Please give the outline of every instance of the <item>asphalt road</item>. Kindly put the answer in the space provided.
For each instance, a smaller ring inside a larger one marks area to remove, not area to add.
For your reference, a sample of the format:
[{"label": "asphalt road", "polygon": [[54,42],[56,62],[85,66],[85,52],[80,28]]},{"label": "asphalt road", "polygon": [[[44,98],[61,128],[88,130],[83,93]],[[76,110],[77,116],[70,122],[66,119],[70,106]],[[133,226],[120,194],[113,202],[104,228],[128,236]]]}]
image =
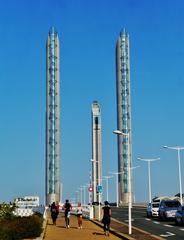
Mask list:
[{"label": "asphalt road", "polygon": [[[147,218],[146,215],[146,209],[144,208],[133,207],[132,210],[132,226],[137,227],[152,234],[159,236],[166,239],[173,240],[184,240],[184,226],[176,226],[174,222],[170,221],[160,221],[159,219],[155,218]],[[124,222],[128,224],[128,209],[126,208],[120,208],[112,207],[112,217],[122,222]]]}]

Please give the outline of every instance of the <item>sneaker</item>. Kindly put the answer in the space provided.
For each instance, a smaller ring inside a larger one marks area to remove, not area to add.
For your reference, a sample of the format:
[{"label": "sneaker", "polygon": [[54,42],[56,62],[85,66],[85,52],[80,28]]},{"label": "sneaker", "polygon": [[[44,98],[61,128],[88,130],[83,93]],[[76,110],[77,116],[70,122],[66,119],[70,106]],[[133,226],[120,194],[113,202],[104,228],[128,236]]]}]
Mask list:
[{"label": "sneaker", "polygon": [[70,228],[69,224],[68,227],[69,228]]},{"label": "sneaker", "polygon": [[82,226],[80,226],[80,229],[82,229]]}]

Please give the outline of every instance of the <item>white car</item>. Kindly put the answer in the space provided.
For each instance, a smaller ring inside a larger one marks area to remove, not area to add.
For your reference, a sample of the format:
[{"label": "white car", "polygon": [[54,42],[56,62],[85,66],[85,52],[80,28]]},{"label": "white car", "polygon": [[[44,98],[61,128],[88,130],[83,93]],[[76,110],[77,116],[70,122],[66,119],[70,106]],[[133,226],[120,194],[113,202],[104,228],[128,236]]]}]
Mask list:
[{"label": "white car", "polygon": [[154,202],[150,205],[152,205],[152,217],[158,217],[159,215],[159,211],[158,213],[159,207],[159,203],[158,202]]},{"label": "white car", "polygon": [[149,203],[147,209],[147,217],[158,217],[159,216],[158,212],[159,208],[159,202],[151,202],[153,203]]}]

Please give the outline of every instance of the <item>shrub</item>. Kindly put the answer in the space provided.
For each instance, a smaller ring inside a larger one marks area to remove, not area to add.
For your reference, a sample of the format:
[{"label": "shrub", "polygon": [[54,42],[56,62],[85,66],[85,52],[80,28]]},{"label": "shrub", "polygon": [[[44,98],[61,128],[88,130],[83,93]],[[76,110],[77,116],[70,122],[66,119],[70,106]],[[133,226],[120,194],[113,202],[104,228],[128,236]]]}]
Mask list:
[{"label": "shrub", "polygon": [[7,220],[1,220],[0,223],[0,239],[7,240],[15,240],[27,238],[32,238],[39,237],[42,231],[42,227],[43,219],[42,217],[35,214],[33,215],[28,217],[18,217],[14,219]]},{"label": "shrub", "polygon": [[0,204],[0,219],[11,219],[15,217],[13,212],[14,212],[16,208],[15,204],[9,204],[4,203]]}]

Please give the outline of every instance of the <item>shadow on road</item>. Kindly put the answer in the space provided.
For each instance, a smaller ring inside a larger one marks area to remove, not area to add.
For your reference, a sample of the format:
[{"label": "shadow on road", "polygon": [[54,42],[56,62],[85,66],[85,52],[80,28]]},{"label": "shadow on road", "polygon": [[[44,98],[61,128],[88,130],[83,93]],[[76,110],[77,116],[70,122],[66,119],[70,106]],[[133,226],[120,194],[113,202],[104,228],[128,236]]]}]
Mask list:
[{"label": "shadow on road", "polygon": [[103,233],[95,232],[93,232],[93,235],[105,235]]}]

